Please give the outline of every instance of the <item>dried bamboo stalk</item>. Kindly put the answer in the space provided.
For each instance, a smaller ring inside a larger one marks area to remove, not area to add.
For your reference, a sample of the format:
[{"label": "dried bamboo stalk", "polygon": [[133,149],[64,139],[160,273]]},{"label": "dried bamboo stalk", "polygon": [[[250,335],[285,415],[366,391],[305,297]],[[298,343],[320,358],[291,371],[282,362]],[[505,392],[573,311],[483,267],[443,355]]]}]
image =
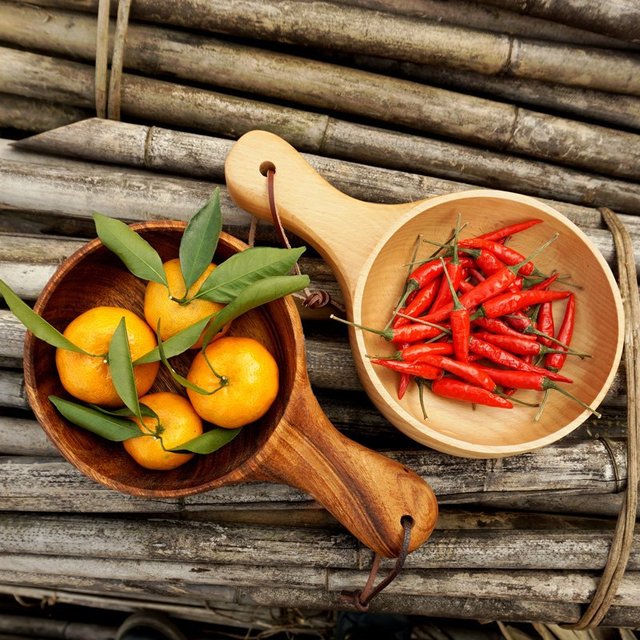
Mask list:
[{"label": "dried bamboo stalk", "polygon": [[[559,167],[416,136],[366,127],[351,123],[334,121],[327,130],[323,147],[319,152],[354,160],[359,160],[459,179],[484,186],[496,187],[588,205],[603,201],[616,202],[619,210],[640,214],[640,185],[598,177]],[[232,143],[221,139],[160,128],[96,119],[90,120],[15,142],[13,147],[49,154],[142,167],[202,178],[224,178],[224,161]],[[470,187],[463,184],[369,166],[355,165],[337,159],[306,155],[307,160],[333,184],[350,195],[364,200],[384,202],[405,202]],[[597,211],[574,207],[556,201],[549,203],[581,226],[602,226],[601,216]],[[627,216],[624,222],[634,228],[634,219]],[[0,149],[0,157],[13,157]]]},{"label": "dried bamboo stalk", "polygon": [[[84,516],[54,516],[5,514],[0,517],[0,549],[3,553],[110,558],[116,560],[221,563],[236,565],[325,567],[358,570],[369,563],[372,555],[347,533],[337,533],[328,538],[326,529],[306,529],[299,527],[272,527],[252,525],[191,522],[185,527],[184,521],[141,522],[128,519]],[[612,534],[610,530],[576,518],[564,522],[562,517],[548,518],[548,528],[537,528],[536,516],[529,516],[531,526],[527,529],[526,517],[505,513],[485,518],[481,515],[458,515],[449,526],[445,515],[428,543],[411,554],[405,566],[409,570],[431,569],[568,570],[596,570],[604,566]],[[640,566],[640,537],[635,542],[628,569],[635,572]]]},{"label": "dried bamboo stalk", "polygon": [[487,4],[496,6],[565,24],[612,36],[633,42],[640,42],[640,7],[635,0],[609,0],[602,2],[585,3],[578,0],[526,0],[482,0]]},{"label": "dried bamboo stalk", "polygon": [[[490,75],[504,73],[512,76],[551,80],[558,83],[623,93],[639,94],[640,90],[640,61],[621,52],[538,41],[432,22],[325,2],[301,3],[290,0],[273,0],[267,4],[257,0],[238,0],[213,4],[203,0],[190,0],[188,11],[178,0],[138,0],[132,10],[132,16],[141,20],[224,33],[262,40],[270,40],[352,53],[366,53],[374,51],[381,56],[424,64],[442,64],[452,68],[475,71]],[[56,6],[76,8],[78,0],[55,1]],[[52,5],[52,0],[38,0],[38,4]],[[80,6],[87,6],[86,0],[80,0]]]},{"label": "dried bamboo stalk", "polygon": [[[439,498],[460,504],[470,504],[485,496],[501,492],[515,495],[510,508],[517,508],[518,500],[524,492],[532,496],[537,492],[565,493],[572,492],[578,495],[596,495],[615,494],[627,476],[623,442],[612,441],[610,453],[602,442],[589,440],[549,446],[514,459],[506,469],[498,463],[454,458],[430,450],[385,451],[386,455],[405,464],[430,483]],[[18,456],[4,458],[0,470],[0,493],[4,510],[19,512],[113,513],[120,511],[158,512],[175,513],[187,510],[193,513],[236,509],[273,509],[286,504],[286,509],[319,508],[302,492],[284,485],[260,484],[230,486],[179,500],[144,500],[108,490],[88,479],[65,461],[58,458]],[[8,372],[0,369],[0,380]],[[618,479],[611,455],[615,457]]]},{"label": "dried bamboo stalk", "polygon": [[[109,576],[120,581],[132,581],[150,586],[165,582],[179,588],[198,587],[204,591],[210,586],[257,587],[297,587],[338,593],[362,587],[369,571],[360,571],[279,565],[275,567],[221,564],[189,563],[175,563],[167,561],[129,561],[82,557],[55,557],[25,554],[0,557],[0,572],[14,571],[26,574],[53,574],[91,578],[95,576]],[[420,571],[405,569],[388,591],[401,596],[420,596],[424,594],[453,598],[464,598],[472,594],[487,598],[511,600],[515,596],[528,600],[550,602],[587,603],[596,581],[595,576],[588,572],[554,571],[522,571],[436,570]],[[635,608],[640,597],[640,573],[630,572],[624,577],[615,604]]]},{"label": "dried bamboo stalk", "polygon": [[[259,128],[278,133],[300,148],[316,148],[320,146],[328,120],[327,116],[303,112],[293,109],[239,98],[167,82],[123,74],[122,109],[128,116],[220,133],[228,136],[237,137],[250,129]],[[0,47],[0,91],[24,96],[50,100],[79,107],[92,108],[93,67],[73,62]]]},{"label": "dried bamboo stalk", "polygon": [[494,99],[504,99],[519,105],[530,105],[564,113],[591,121],[598,121],[608,125],[636,128],[640,128],[640,98],[636,97],[566,86],[538,80],[488,76],[472,72],[446,69],[439,67],[411,63],[370,56],[352,56],[351,60],[361,68],[379,73],[384,73],[465,93],[470,93]]},{"label": "dried bamboo stalk", "polygon": [[[128,32],[126,64],[138,70],[156,73],[160,70],[175,76],[323,108],[348,112],[495,147],[622,177],[640,178],[640,138],[634,134],[578,122],[406,81],[361,71],[191,35],[187,40],[180,34],[164,29],[131,24]],[[86,15],[18,6],[0,2],[0,37],[20,46],[69,53],[93,60],[95,55],[95,19]],[[128,103],[128,99],[141,100],[140,89],[150,90],[149,82],[130,75],[123,77],[123,111],[147,118],[167,118],[151,102],[144,114]],[[2,54],[16,70],[15,75],[29,77],[29,67],[35,61],[26,54],[6,51]],[[317,129],[327,124],[321,116],[295,111],[289,115],[316,121]],[[157,91],[176,91],[180,85],[157,84]],[[239,110],[239,99],[224,103]],[[45,25],[40,29],[33,29],[33,23]],[[273,111],[274,106],[261,105]],[[304,149],[314,151],[307,143]]]},{"label": "dried bamboo stalk", "polygon": [[474,28],[487,31],[555,42],[612,49],[632,49],[636,46],[628,42],[564,24],[530,16],[523,16],[516,12],[494,7],[489,7],[467,0],[333,0],[342,4],[452,24],[467,27],[472,24]]},{"label": "dried bamboo stalk", "polygon": [[0,94],[0,127],[16,129],[31,132],[38,132],[57,128],[91,116],[87,111],[70,106],[7,94]]}]

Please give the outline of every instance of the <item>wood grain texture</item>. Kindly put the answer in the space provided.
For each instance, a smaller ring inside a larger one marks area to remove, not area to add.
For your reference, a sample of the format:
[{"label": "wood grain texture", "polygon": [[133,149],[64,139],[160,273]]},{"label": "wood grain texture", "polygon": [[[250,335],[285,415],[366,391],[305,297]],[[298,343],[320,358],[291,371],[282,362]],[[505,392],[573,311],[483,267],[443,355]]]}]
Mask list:
[{"label": "wood grain texture", "polygon": [[[550,446],[518,457],[493,460],[471,460],[456,458],[431,450],[383,451],[386,456],[415,471],[429,483],[442,502],[455,505],[494,502],[503,509],[514,509],[530,500],[539,507],[542,503],[534,501],[542,495],[569,499],[575,494],[579,512],[590,513],[581,497],[589,495],[594,502],[602,501],[612,505],[626,482],[626,464],[624,442],[612,440],[609,451],[603,442],[588,440]],[[268,509],[319,509],[308,494],[282,484],[262,483],[222,486],[211,491],[182,498],[144,499],[109,490],[85,477],[76,469],[58,457],[44,457],[39,450],[37,457],[8,455],[0,458],[0,495],[4,509],[22,512],[28,511],[84,513],[112,513],[137,511],[141,513],[178,513],[207,514],[227,510]],[[593,505],[594,512],[598,514],[598,505]]]},{"label": "wood grain texture", "polygon": [[[281,376],[279,397],[266,415],[227,446],[208,456],[199,456],[173,472],[153,473],[138,467],[119,446],[72,427],[57,413],[47,399],[49,395],[64,395],[53,362],[55,350],[27,333],[25,345],[25,378],[30,404],[47,433],[68,460],[91,478],[109,487],[136,495],[159,498],[184,496],[233,483],[260,480],[284,481],[298,486],[313,495],[351,531],[367,545],[386,556],[397,556],[402,546],[401,518],[406,515],[414,518],[411,549],[424,542],[433,529],[437,516],[437,505],[433,493],[425,482],[406,468],[341,436],[325,417],[310,390],[306,370],[301,325],[291,299],[285,299],[244,315],[233,323],[231,333],[253,337],[267,347],[280,363]],[[122,306],[140,314],[144,285],[125,270],[116,258],[97,239],[84,246],[64,262],[45,288],[33,309],[61,331],[74,316],[97,304]],[[185,223],[165,222],[133,226],[166,260],[176,253]],[[218,262],[247,246],[224,233],[219,241]],[[176,388],[166,377],[161,378],[155,389]]]},{"label": "wood grain texture", "polygon": [[[575,274],[574,278],[583,287],[578,298],[583,311],[577,315],[575,335],[581,337],[584,350],[594,356],[587,361],[568,363],[566,372],[585,401],[596,406],[603,400],[620,362],[623,334],[621,297],[612,274],[599,252],[581,231],[552,208],[534,199],[504,192],[475,190],[407,204],[404,216],[398,217],[398,205],[386,209],[346,197],[321,178],[289,144],[271,133],[255,131],[243,136],[233,147],[224,165],[228,191],[238,205],[261,218],[270,218],[263,167],[270,163],[276,170],[276,199],[283,225],[313,245],[332,267],[344,292],[348,318],[365,327],[381,328],[400,297],[405,278],[404,264],[409,261],[416,236],[446,240],[447,230],[453,227],[457,213],[469,224],[462,235],[475,235],[500,225],[534,217],[543,220],[515,247],[524,255],[529,255],[555,232],[559,239],[537,261],[537,266],[548,273],[554,269]],[[421,443],[452,454],[473,457],[497,457],[517,454],[550,444],[575,429],[589,413],[566,398],[554,398],[552,408],[536,423],[528,412],[517,409],[509,412],[483,407],[475,411],[443,399],[429,397],[429,418],[424,422],[417,389],[412,389],[400,403],[396,399],[396,373],[375,369],[367,354],[391,353],[394,349],[377,335],[358,330],[349,331],[354,358],[362,384],[376,406],[402,432]],[[607,334],[594,336],[590,328],[598,323],[609,328]]]},{"label": "wood grain texture", "polygon": [[[343,192],[362,200],[391,203],[417,200],[432,195],[464,189],[471,184],[504,189],[557,200],[547,202],[582,226],[602,226],[601,215],[596,211],[567,204],[608,205],[621,212],[640,213],[640,187],[631,182],[602,177],[555,165],[437,139],[331,119],[324,133],[322,144],[310,150],[328,157],[306,154],[305,159],[324,177]],[[14,147],[60,156],[120,164],[207,179],[222,179],[224,160],[232,144],[229,140],[161,128],[95,119],[91,119],[15,142]],[[4,148],[2,154],[4,158],[19,160],[20,156]],[[367,163],[366,167],[338,158]],[[24,156],[22,160],[35,161],[34,156]],[[625,221],[632,225],[634,220],[625,215]]]}]

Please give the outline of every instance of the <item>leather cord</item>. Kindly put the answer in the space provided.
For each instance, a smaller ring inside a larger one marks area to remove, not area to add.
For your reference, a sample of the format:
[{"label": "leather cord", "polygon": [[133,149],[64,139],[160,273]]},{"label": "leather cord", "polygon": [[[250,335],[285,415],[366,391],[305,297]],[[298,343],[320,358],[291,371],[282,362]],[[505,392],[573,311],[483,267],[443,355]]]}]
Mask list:
[{"label": "leather cord", "polygon": [[[275,168],[269,168],[266,173],[268,198],[271,215],[275,229],[281,243],[287,248],[292,248],[284,230],[278,211],[275,196]],[[311,309],[319,309],[331,304],[339,310],[343,310],[342,305],[338,304],[333,300],[328,292],[322,289],[314,289],[306,288],[303,290],[302,305]],[[301,275],[300,268],[296,262],[294,269],[296,275]]]},{"label": "leather cord", "polygon": [[404,516],[401,521],[404,531],[402,548],[391,571],[378,585],[374,587],[375,581],[380,568],[381,558],[380,554],[375,554],[369,576],[363,589],[352,592],[343,592],[340,599],[345,603],[352,604],[358,610],[362,612],[368,611],[371,601],[395,579],[401,571],[408,556],[411,536],[411,530],[413,526],[413,519],[409,516]]}]

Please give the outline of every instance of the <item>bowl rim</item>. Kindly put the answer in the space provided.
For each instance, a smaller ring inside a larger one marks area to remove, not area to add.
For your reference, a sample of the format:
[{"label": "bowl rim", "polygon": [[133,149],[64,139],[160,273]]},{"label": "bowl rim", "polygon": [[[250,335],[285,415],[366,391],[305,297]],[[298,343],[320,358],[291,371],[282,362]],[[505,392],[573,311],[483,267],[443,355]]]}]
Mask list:
[{"label": "bowl rim", "polygon": [[[378,409],[401,431],[413,439],[442,452],[462,457],[479,458],[503,457],[525,453],[553,443],[570,433],[586,420],[591,413],[585,409],[566,425],[550,434],[516,445],[496,445],[476,444],[444,434],[421,422],[395,399],[378,379],[378,375],[369,360],[362,355],[366,353],[363,332],[351,327],[349,331],[354,360],[360,377],[371,381],[371,387],[366,386],[368,394]],[[609,266],[600,252],[582,230],[569,219],[551,206],[533,197],[506,191],[486,189],[473,189],[433,197],[422,201],[401,216],[380,239],[364,263],[355,286],[351,313],[353,321],[361,324],[364,293],[370,272],[380,253],[393,236],[409,221],[435,207],[460,200],[479,198],[494,198],[525,204],[541,211],[572,231],[590,251],[604,273],[615,301],[617,322],[617,337],[614,357],[604,383],[594,398],[591,404],[597,407],[605,396],[612,383],[621,361],[624,338],[624,311],[620,290]]]}]

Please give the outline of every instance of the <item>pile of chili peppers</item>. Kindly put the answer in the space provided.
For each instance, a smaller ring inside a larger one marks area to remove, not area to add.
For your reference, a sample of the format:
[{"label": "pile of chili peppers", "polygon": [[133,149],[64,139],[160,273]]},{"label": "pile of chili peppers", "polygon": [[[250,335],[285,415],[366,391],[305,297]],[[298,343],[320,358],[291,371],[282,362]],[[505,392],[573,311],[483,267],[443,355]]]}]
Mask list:
[{"label": "pile of chili peppers", "polygon": [[[399,348],[393,357],[371,358],[373,364],[388,368],[399,373],[398,398],[402,398],[414,379],[419,386],[421,404],[425,413],[422,390],[425,385],[436,395],[465,402],[503,408],[512,408],[515,401],[526,405],[512,396],[517,389],[532,389],[545,392],[543,407],[549,390],[556,390],[568,396],[599,417],[598,413],[558,384],[573,382],[560,372],[568,355],[587,357],[570,349],[576,314],[576,298],[571,291],[550,288],[559,284],[557,272],[547,276],[539,272],[531,260],[556,238],[551,239],[527,258],[505,244],[509,238],[543,221],[534,219],[503,227],[492,232],[459,241],[460,221],[459,215],[452,241],[444,245],[429,259],[410,269],[403,295],[384,331],[361,328],[378,333]],[[565,307],[562,322],[556,333],[552,304],[562,300]]]}]

